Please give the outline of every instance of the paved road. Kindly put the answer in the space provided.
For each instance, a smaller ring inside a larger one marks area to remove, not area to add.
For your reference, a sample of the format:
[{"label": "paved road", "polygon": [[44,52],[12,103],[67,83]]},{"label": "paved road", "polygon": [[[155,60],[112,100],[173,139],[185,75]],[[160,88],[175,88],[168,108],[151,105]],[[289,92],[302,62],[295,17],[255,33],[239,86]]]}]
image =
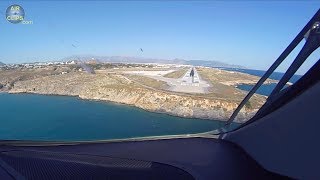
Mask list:
[{"label": "paved road", "polygon": [[183,77],[176,79],[172,78],[168,78],[161,76],[147,76],[149,77],[166,82],[170,86],[169,90],[172,91],[178,92],[193,93],[207,93],[210,86],[211,85],[207,82],[203,80],[202,80],[197,71],[195,67],[194,70],[194,80],[192,83],[192,77],[190,77],[190,72],[192,68],[190,68],[184,75]]}]

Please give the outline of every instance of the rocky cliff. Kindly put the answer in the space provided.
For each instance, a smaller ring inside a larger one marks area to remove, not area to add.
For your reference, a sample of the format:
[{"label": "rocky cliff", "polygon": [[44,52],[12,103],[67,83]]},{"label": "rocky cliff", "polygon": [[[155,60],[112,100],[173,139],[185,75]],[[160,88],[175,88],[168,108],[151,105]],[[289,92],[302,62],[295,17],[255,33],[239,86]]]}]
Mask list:
[{"label": "rocky cliff", "polygon": [[[91,74],[76,72],[71,73],[42,77],[30,80],[20,81],[16,82],[13,88],[8,92],[13,93],[32,93],[52,95],[61,95],[78,96],[84,99],[110,101],[135,106],[150,111],[165,113],[178,116],[211,119],[226,120],[237,106],[239,102],[228,100],[217,99],[200,96],[184,94],[180,94],[147,88],[140,85],[121,75],[109,74]],[[250,117],[257,109],[254,107],[246,107],[241,111],[237,120],[241,121]]]}]

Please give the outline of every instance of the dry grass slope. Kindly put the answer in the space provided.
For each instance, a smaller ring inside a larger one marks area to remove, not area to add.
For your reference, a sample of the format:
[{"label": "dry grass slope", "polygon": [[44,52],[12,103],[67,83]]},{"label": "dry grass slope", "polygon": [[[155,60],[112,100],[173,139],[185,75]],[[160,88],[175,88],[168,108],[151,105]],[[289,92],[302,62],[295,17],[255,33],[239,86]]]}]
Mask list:
[{"label": "dry grass slope", "polygon": [[188,69],[187,68],[183,68],[183,69],[178,70],[167,74],[163,76],[169,78],[173,78],[177,79],[182,77],[187,71]]},{"label": "dry grass slope", "polygon": [[152,79],[154,78],[150,78],[145,76],[133,75],[125,74],[124,76],[133,81],[141,85],[155,89],[164,90],[166,90],[168,87],[167,83],[163,81]]}]

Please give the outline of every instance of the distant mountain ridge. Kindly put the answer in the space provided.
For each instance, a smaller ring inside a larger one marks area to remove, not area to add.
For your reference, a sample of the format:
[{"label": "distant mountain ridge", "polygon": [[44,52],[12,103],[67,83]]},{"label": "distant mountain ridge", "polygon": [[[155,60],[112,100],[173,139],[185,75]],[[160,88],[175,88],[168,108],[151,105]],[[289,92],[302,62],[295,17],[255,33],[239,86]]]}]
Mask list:
[{"label": "distant mountain ridge", "polygon": [[139,57],[121,56],[99,56],[87,55],[84,55],[80,56],[73,56],[67,57],[62,59],[62,61],[71,61],[69,60],[87,61],[94,60],[98,62],[102,62],[121,63],[151,63],[172,64],[180,64],[198,66],[216,67],[231,68],[240,68],[245,69],[246,67],[240,65],[236,65],[224,63],[219,61],[201,60],[195,60],[173,59],[169,60],[167,59],[147,58],[143,57]]},{"label": "distant mountain ridge", "polygon": [[0,66],[7,65],[5,63],[1,62],[0,61]]},{"label": "distant mountain ridge", "polygon": [[247,69],[246,67],[240,65],[236,65],[224,63],[219,61],[215,61],[199,60],[188,60],[190,61],[186,61],[190,64],[196,66],[200,66],[215,67],[232,68]]}]

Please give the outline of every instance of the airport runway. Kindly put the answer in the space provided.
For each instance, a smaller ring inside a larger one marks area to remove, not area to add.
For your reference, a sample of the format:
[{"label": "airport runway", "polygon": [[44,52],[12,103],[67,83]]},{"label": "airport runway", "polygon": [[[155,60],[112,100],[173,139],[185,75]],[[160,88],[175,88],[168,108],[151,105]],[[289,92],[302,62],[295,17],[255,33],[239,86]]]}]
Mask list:
[{"label": "airport runway", "polygon": [[[202,80],[195,67],[194,70],[194,80],[192,83],[192,77],[190,77],[190,72],[192,68],[190,68],[182,77],[177,79],[173,78],[162,77],[165,74],[157,73],[150,74],[150,72],[131,72],[133,73],[146,76],[154,79],[159,80],[166,82],[169,86],[168,90],[176,92],[193,93],[207,93],[210,86],[210,85],[207,81]],[[143,74],[146,73],[148,74]]]},{"label": "airport runway", "polygon": [[166,82],[169,86],[168,90],[176,92],[193,93],[208,93],[208,88],[212,86],[206,81],[202,79],[198,73],[196,68],[193,68],[194,70],[194,78],[192,82],[192,78],[190,75],[191,69],[192,71],[192,67],[179,79],[163,77],[163,75],[172,72],[176,70],[158,71],[130,71],[126,73],[140,75],[148,77]]},{"label": "airport runway", "polygon": [[201,78],[196,69],[195,67],[194,70],[194,78],[192,82],[192,78],[190,75],[192,68],[190,68],[184,75],[184,76],[179,79],[170,79],[170,81],[166,81],[170,86],[170,90],[173,91],[177,92],[196,93],[207,93],[210,86],[211,85],[207,82],[201,79]]}]

